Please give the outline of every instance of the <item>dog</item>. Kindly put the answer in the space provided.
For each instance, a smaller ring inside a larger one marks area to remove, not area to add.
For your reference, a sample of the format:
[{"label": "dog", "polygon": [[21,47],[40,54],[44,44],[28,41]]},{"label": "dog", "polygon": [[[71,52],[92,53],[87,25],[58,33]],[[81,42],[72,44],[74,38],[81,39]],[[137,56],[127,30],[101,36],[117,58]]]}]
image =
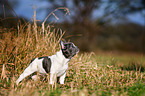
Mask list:
[{"label": "dog", "polygon": [[51,56],[39,57],[31,60],[30,64],[24,71],[16,81],[17,86],[19,83],[20,82],[26,77],[35,72],[38,72],[44,74],[48,74],[49,72],[50,76],[49,84],[52,84],[53,85],[55,81],[55,78],[56,76],[60,78],[59,79],[60,84],[64,84],[65,76],[66,76],[66,72],[68,68],[68,63],[71,59],[74,56],[79,52],[79,48],[76,46],[71,42],[64,42],[60,40],[61,49],[56,54]]}]

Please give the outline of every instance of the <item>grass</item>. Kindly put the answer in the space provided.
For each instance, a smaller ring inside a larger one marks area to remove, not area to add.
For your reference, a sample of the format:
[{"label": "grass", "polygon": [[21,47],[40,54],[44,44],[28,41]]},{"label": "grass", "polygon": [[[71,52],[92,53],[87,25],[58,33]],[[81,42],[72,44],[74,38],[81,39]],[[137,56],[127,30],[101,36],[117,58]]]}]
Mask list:
[{"label": "grass", "polygon": [[36,22],[34,20],[35,24],[28,23],[24,25],[18,26],[18,30],[10,29],[1,29],[3,33],[1,34],[0,39],[0,71],[1,78],[0,81],[0,95],[8,96],[19,96],[17,95],[23,96],[27,95],[32,96],[49,96],[53,95],[57,96],[86,96],[90,95],[95,96],[108,96],[113,95],[118,96],[116,95],[129,96],[141,96],[145,95],[145,57],[137,55],[123,55],[123,56],[111,54],[104,54],[104,55],[91,52],[92,53],[80,53],[77,55],[70,61],[65,82],[65,84],[61,85],[57,83],[53,86],[49,85],[48,80],[49,76],[45,76],[40,79],[41,80],[35,81],[27,78],[22,81],[18,86],[15,83],[16,80],[22,72],[29,64],[32,59],[36,57],[51,55],[56,53],[60,49],[59,40],[62,39],[63,32],[61,36],[59,34],[61,30],[55,29],[47,25],[47,26],[43,24],[42,28],[37,26]]}]

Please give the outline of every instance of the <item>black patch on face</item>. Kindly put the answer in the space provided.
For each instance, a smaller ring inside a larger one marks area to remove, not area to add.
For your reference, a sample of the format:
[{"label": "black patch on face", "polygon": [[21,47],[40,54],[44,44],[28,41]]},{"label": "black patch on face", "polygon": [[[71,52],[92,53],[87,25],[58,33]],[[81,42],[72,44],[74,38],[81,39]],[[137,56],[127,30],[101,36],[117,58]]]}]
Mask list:
[{"label": "black patch on face", "polygon": [[47,57],[49,56],[44,56],[46,57],[40,57],[37,59],[43,59],[42,64],[43,67],[47,74],[48,73],[50,72],[51,64],[51,59]]},{"label": "black patch on face", "polygon": [[66,58],[70,59],[75,55],[76,55],[79,50],[78,47],[77,47],[72,43],[64,43],[64,49],[62,49],[62,52],[65,57]]}]

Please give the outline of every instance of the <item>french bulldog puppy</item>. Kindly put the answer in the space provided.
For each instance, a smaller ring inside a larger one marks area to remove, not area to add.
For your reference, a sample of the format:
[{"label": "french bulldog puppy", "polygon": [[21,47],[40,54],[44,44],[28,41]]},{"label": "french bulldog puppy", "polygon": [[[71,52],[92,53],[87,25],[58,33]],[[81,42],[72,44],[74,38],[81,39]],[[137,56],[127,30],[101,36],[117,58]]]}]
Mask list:
[{"label": "french bulldog puppy", "polygon": [[55,55],[42,57],[37,57],[39,58],[32,59],[30,64],[24,71],[16,81],[17,86],[21,80],[22,81],[25,77],[26,77],[35,72],[37,72],[45,74],[49,73],[50,75],[49,85],[50,84],[54,84],[56,76],[61,78],[59,79],[60,83],[60,84],[64,84],[65,76],[66,76],[66,72],[68,67],[68,63],[71,59],[74,56],[79,52],[79,48],[72,43],[70,42],[66,42],[60,41],[61,48],[60,51],[58,51]]}]

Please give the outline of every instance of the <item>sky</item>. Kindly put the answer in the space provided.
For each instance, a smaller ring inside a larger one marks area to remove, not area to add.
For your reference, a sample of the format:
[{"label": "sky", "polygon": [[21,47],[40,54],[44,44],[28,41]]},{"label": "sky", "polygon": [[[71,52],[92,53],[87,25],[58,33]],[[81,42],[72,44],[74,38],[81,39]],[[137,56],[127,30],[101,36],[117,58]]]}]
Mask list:
[{"label": "sky", "polygon": [[[14,7],[14,9],[18,16],[26,18],[29,20],[32,20],[34,11],[33,5],[34,6],[35,4],[36,8],[36,14],[37,12],[36,17],[36,19],[42,21],[46,18],[46,11],[48,10],[44,10],[38,11],[39,9],[43,9],[44,7],[44,9],[49,6],[51,6],[51,4],[44,0],[45,1],[37,0],[20,0],[20,1],[18,0],[19,6]],[[141,13],[135,13],[133,14],[127,15],[127,19],[132,22],[143,25],[145,25],[145,17],[142,16]],[[101,8],[99,9],[94,11],[93,14],[93,18],[101,17],[104,13],[103,8]],[[144,12],[145,14],[145,11],[141,12],[143,13]],[[71,12],[70,10],[70,14],[71,16]]]}]

